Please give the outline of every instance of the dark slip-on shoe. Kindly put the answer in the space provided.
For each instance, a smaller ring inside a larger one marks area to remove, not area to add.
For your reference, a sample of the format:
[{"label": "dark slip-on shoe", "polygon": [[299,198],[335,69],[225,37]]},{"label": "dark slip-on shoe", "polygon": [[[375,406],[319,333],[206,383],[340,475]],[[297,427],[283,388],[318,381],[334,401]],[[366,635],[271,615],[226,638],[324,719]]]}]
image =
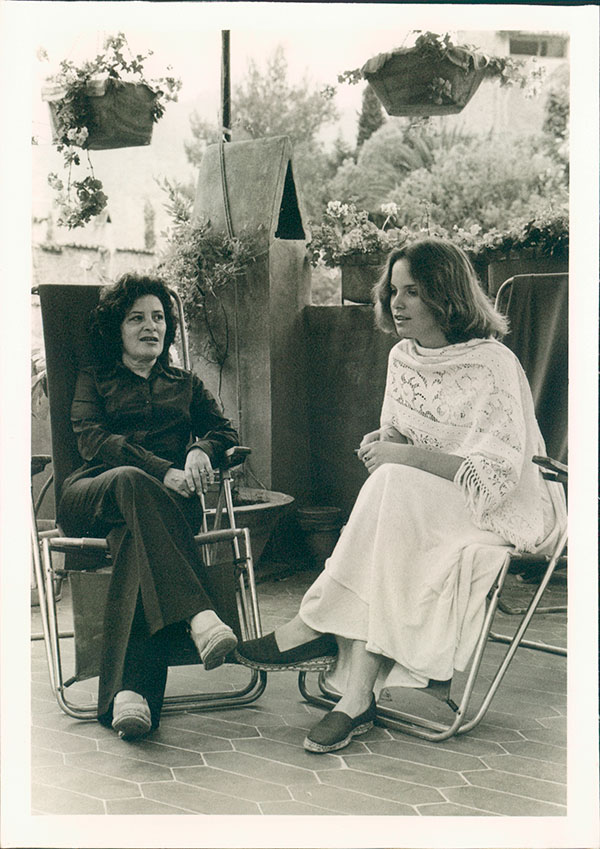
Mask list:
[{"label": "dark slip-on shoe", "polygon": [[354,719],[343,712],[333,710],[328,713],[311,730],[304,741],[304,748],[310,752],[319,753],[326,753],[338,750],[348,745],[353,737],[364,733],[371,728],[376,717],[376,703],[373,695],[369,708],[364,712]]},{"label": "dark slip-on shoe", "polygon": [[279,651],[273,631],[265,636],[254,640],[242,642],[234,655],[237,661],[244,665],[268,671],[272,671],[292,669],[309,671],[320,670],[329,668],[335,659],[338,650],[336,638],[330,634],[324,634],[306,643],[285,651]]}]

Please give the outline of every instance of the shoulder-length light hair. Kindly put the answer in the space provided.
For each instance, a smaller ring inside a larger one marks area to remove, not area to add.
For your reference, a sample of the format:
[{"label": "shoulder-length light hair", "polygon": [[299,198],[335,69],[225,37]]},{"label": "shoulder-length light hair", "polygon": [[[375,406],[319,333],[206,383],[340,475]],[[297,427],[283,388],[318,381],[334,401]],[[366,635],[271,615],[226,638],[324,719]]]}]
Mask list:
[{"label": "shoulder-length light hair", "polygon": [[110,367],[120,360],[123,352],[121,326],[127,314],[137,299],[147,295],[155,295],[160,301],[164,311],[166,327],[163,350],[157,359],[164,365],[169,364],[169,350],[175,338],[177,327],[177,321],[172,298],[166,285],[161,278],[135,273],[124,273],[115,284],[102,290],[98,304],[90,315],[90,332],[95,357],[98,363]]},{"label": "shoulder-length light hair", "polygon": [[469,259],[461,249],[449,242],[441,239],[426,238],[394,250],[389,254],[384,272],[373,290],[376,322],[384,332],[396,333],[390,307],[392,270],[396,262],[402,259],[407,259],[410,275],[417,285],[421,300],[430,308],[449,344],[467,341],[474,338],[503,337],[508,331],[508,320],[496,310],[481,288]]}]

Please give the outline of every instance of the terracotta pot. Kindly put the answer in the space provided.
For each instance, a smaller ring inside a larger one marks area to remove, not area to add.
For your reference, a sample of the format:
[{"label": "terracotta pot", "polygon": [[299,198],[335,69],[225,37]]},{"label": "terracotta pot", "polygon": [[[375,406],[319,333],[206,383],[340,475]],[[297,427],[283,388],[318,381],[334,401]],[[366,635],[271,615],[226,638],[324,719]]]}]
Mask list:
[{"label": "terracotta pot", "polygon": [[336,507],[318,506],[312,507],[299,508],[297,512],[298,523],[303,531],[308,551],[315,565],[320,567],[324,566],[325,561],[331,554],[337,542],[343,522],[341,509]]},{"label": "terracotta pot", "polygon": [[[486,61],[482,57],[457,48],[439,60],[424,56],[415,48],[400,49],[371,58],[362,69],[362,73],[388,113],[393,116],[423,116],[455,114],[460,112],[472,97],[484,78]],[[434,103],[434,87],[438,79],[447,83],[443,103]]]},{"label": "terracotta pot", "polygon": [[385,254],[381,253],[356,255],[342,259],[341,265],[342,299],[357,303],[372,304],[372,290],[381,275],[385,261]]},{"label": "terracotta pot", "polygon": [[[144,84],[129,83],[117,80],[97,79],[87,84],[85,100],[89,119],[87,126],[88,136],[82,147],[91,150],[112,149],[150,144],[154,123],[151,111],[158,94]],[[48,102],[53,133],[53,139],[55,143],[60,140],[57,112],[57,105],[64,96],[65,92],[64,88],[57,86],[46,86],[42,91],[42,98]]]}]

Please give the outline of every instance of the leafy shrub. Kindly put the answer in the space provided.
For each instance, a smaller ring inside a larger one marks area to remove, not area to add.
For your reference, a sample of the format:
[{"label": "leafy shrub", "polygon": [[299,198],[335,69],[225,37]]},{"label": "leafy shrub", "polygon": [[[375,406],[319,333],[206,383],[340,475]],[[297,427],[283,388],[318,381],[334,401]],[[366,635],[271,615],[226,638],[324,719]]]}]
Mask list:
[{"label": "leafy shrub", "polygon": [[567,189],[564,170],[544,149],[537,137],[492,136],[484,140],[480,138],[458,143],[450,149],[435,151],[433,165],[416,170],[407,175],[401,185],[389,192],[388,199],[398,205],[397,223],[401,225],[424,227],[435,225],[451,230],[455,227],[468,229],[476,224],[485,231],[495,228],[504,229],[510,219],[525,216],[531,217],[538,211],[547,207],[549,197],[557,211],[567,207]]}]

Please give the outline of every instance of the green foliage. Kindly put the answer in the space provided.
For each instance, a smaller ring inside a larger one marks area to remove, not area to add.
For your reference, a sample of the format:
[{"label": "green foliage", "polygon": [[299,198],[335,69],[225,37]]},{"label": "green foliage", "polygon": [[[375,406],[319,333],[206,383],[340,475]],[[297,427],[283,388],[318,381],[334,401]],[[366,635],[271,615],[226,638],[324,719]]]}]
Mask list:
[{"label": "green foliage", "polygon": [[168,197],[166,207],[173,219],[173,225],[167,233],[167,246],[160,258],[158,270],[167,283],[178,291],[182,299],[185,317],[188,323],[203,326],[206,332],[204,336],[205,347],[201,354],[210,362],[215,362],[222,366],[227,358],[229,349],[229,333],[227,316],[222,299],[224,290],[255,261],[261,250],[260,236],[244,232],[234,237],[214,230],[209,220],[191,221],[191,201],[181,184],[164,180],[163,187]]},{"label": "green foliage", "polygon": [[364,90],[362,96],[362,107],[359,117],[357,135],[357,149],[361,147],[368,138],[385,123],[385,118],[381,104],[377,96],[369,85]]},{"label": "green foliage", "polygon": [[451,230],[455,227],[467,229],[478,225],[483,231],[506,228],[507,222],[512,219],[531,215],[547,206],[548,198],[552,198],[556,210],[567,207],[567,190],[563,171],[545,151],[537,137],[492,136],[484,140],[477,138],[459,143],[448,149],[439,149],[434,152],[434,162],[428,167],[410,172],[400,185],[389,193],[388,199],[398,205],[398,224],[413,227],[428,227],[435,225]]},{"label": "green foliage", "polygon": [[[294,149],[294,171],[310,216],[320,214],[324,206],[323,189],[326,182],[335,172],[338,163],[327,155],[317,136],[322,127],[334,122],[339,117],[333,101],[335,90],[330,87],[317,89],[305,78],[297,86],[288,81],[288,66],[283,48],[279,45],[268,59],[263,70],[251,59],[244,80],[232,91],[232,132],[233,140],[285,135],[289,137]],[[220,140],[219,130],[195,113],[190,121],[193,138],[184,143],[188,160],[197,167],[207,146]]]},{"label": "green foliage", "polygon": [[244,81],[235,88],[232,100],[235,123],[252,138],[281,135],[288,135],[293,144],[311,141],[323,126],[336,120],[338,116],[333,101],[335,92],[331,87],[320,90],[313,89],[305,77],[299,85],[292,85],[288,80],[288,67],[283,48],[279,45],[267,60],[266,69],[262,72],[255,62],[250,60]]},{"label": "green foliage", "polygon": [[143,212],[144,216],[144,245],[146,250],[153,250],[156,245],[156,238],[155,225],[156,215],[155,210],[151,202],[147,198],[144,204],[144,208]]},{"label": "green foliage", "polygon": [[[308,245],[312,263],[315,267],[320,264],[330,267],[338,266],[345,258],[355,255],[376,254],[387,251],[395,244],[394,231],[386,232],[387,219],[381,228],[371,221],[367,211],[358,209],[354,205],[331,200],[328,204],[321,223],[311,226],[311,240]],[[389,210],[392,214],[396,210]]]},{"label": "green foliage", "polygon": [[547,144],[548,151],[564,169],[565,175],[565,180],[568,179],[569,161],[569,129],[570,107],[569,84],[569,68],[567,63],[557,68],[549,81],[549,88],[545,104],[544,115],[543,131]]},{"label": "green foliage", "polygon": [[[144,62],[153,53],[124,55],[128,45],[124,33],[120,32],[115,36],[107,36],[103,46],[103,50],[92,59],[77,65],[71,60],[60,61],[59,71],[46,80],[64,91],[61,98],[53,102],[57,125],[57,151],[63,154],[64,165],[68,172],[67,185],[52,172],[48,178],[49,185],[56,191],[59,210],[58,224],[71,229],[83,226],[104,209],[108,200],[101,182],[95,178],[88,153],[86,163],[88,174],[84,179],[72,180],[72,168],[81,164],[80,156],[74,148],[86,147],[89,132],[93,119],[89,106],[88,87],[92,80],[99,77],[108,77],[107,86],[116,86],[122,81],[144,84],[156,91],[152,111],[152,119],[157,122],[164,113],[164,103],[176,99],[181,85],[181,80],[168,76],[148,81],[143,74]],[[39,55],[41,59],[47,59],[47,54],[43,50]]]},{"label": "green foliage", "polygon": [[327,196],[345,203],[353,203],[374,212],[385,201],[392,189],[401,185],[407,174],[416,169],[429,167],[433,161],[433,150],[435,145],[452,145],[460,135],[456,132],[450,133],[445,131],[437,137],[421,125],[414,126],[405,119],[391,118],[367,139],[360,150],[357,161],[346,160],[327,186]]},{"label": "green foliage", "polygon": [[[504,56],[487,56],[476,46],[468,44],[454,45],[448,33],[441,35],[429,31],[413,30],[417,35],[414,46],[410,48],[400,48],[390,53],[407,52],[417,55],[426,64],[437,65],[448,56],[454,64],[466,68],[474,64],[485,66],[485,77],[492,79],[497,79],[501,86],[512,86],[516,85],[522,89],[530,88],[540,81],[543,74],[543,68],[539,67],[527,68],[523,60],[517,60]],[[363,67],[345,71],[338,76],[338,82],[356,84],[381,67],[388,54],[383,54],[368,61]],[[454,103],[450,81],[440,77],[433,81],[429,100],[435,104]]]},{"label": "green foliage", "polygon": [[547,204],[533,216],[527,215],[512,219],[505,227],[492,229],[485,232],[474,226],[469,230],[458,228],[451,235],[452,239],[472,256],[489,262],[496,258],[508,256],[513,252],[530,251],[536,255],[549,256],[564,259],[568,257],[569,243],[569,217],[567,211],[557,211],[551,205]]},{"label": "green foliage", "polygon": [[57,199],[59,210],[57,221],[58,226],[65,226],[70,229],[82,226],[102,211],[106,206],[108,199],[102,190],[102,182],[94,178],[93,171],[81,180],[70,180],[67,188],[55,172],[51,172],[48,176],[48,183],[57,193]]},{"label": "green foliage", "polygon": [[190,126],[193,137],[191,140],[184,140],[184,149],[188,160],[196,169],[200,165],[206,146],[220,141],[220,136],[217,127],[201,117],[198,112],[194,110],[190,116]]},{"label": "green foliage", "polygon": [[321,263],[313,268],[311,274],[311,302],[313,305],[324,306],[336,305],[341,303],[341,276],[339,268],[333,268],[325,266]]}]

